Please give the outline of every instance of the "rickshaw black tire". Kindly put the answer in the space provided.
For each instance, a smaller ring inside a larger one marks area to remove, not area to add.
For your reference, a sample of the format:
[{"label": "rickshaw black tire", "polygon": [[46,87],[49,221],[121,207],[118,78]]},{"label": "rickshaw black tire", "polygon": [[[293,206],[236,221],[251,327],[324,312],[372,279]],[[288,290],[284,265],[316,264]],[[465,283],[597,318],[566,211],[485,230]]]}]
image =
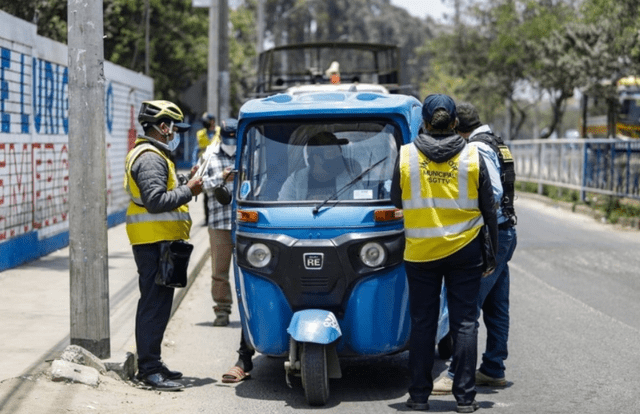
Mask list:
[{"label": "rickshaw black tire", "polygon": [[453,340],[451,334],[447,333],[440,341],[437,345],[438,354],[440,359],[447,360],[452,357],[453,351]]},{"label": "rickshaw black tire", "polygon": [[321,406],[327,403],[329,396],[329,384],[326,349],[326,345],[307,342],[303,343],[301,358],[301,367],[302,385],[305,391],[305,396],[308,404],[314,406]]}]

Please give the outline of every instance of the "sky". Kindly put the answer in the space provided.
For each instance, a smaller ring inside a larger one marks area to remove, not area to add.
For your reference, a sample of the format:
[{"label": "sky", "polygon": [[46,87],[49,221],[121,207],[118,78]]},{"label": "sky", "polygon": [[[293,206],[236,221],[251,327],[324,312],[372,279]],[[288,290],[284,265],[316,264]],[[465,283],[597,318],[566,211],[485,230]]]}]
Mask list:
[{"label": "sky", "polygon": [[[443,4],[442,0],[391,0],[391,4],[405,9],[412,15],[423,18],[430,16],[437,21],[443,21],[443,13],[452,14],[453,10],[447,5]],[[449,0],[447,4],[451,3]]]}]

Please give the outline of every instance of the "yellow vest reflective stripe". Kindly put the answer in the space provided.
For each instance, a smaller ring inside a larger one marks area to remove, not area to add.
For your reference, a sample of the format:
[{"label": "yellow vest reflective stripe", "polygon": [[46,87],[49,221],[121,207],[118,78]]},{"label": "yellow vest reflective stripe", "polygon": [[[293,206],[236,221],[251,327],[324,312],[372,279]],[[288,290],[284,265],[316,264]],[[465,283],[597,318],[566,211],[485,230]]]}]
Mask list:
[{"label": "yellow vest reflective stripe", "polygon": [[153,151],[164,158],[169,168],[167,187],[169,191],[177,187],[178,182],[174,163],[162,152],[142,138],[138,138],[136,145],[127,155],[125,163],[125,169],[124,186],[131,199],[127,210],[126,225],[127,234],[132,245],[153,243],[165,240],[189,240],[191,221],[187,203],[171,211],[155,214],[149,212],[143,205],[140,195],[140,190],[131,175],[131,167],[139,155],[146,151]]},{"label": "yellow vest reflective stripe", "polygon": [[417,262],[433,261],[451,255],[465,246],[475,238],[484,222],[478,205],[479,165],[479,155],[476,148],[468,145],[458,154],[446,162],[438,163],[430,160],[413,144],[403,145],[400,154],[400,173],[406,242],[404,256],[405,260]]}]

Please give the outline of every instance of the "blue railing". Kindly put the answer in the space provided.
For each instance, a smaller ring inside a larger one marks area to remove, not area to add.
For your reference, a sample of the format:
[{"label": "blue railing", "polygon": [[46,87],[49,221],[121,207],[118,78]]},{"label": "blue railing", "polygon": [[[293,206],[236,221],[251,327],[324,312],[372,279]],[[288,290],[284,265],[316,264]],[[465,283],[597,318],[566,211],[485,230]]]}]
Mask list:
[{"label": "blue railing", "polygon": [[582,200],[586,192],[590,192],[636,199],[640,199],[640,140],[586,139],[568,139],[546,140],[538,139],[536,140],[515,140],[508,143],[515,160],[517,180],[527,182],[538,183],[540,193],[544,184],[581,191]]}]

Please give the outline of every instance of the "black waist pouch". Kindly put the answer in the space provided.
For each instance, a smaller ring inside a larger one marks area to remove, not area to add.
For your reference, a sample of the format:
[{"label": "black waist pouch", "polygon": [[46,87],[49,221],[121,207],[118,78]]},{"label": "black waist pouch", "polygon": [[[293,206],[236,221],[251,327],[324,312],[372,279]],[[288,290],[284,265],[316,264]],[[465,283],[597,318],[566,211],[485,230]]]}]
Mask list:
[{"label": "black waist pouch", "polygon": [[160,249],[160,259],[158,271],[155,280],[156,285],[175,288],[181,288],[187,286],[187,271],[191,253],[194,247],[192,244],[182,241],[164,241],[159,243]]}]

